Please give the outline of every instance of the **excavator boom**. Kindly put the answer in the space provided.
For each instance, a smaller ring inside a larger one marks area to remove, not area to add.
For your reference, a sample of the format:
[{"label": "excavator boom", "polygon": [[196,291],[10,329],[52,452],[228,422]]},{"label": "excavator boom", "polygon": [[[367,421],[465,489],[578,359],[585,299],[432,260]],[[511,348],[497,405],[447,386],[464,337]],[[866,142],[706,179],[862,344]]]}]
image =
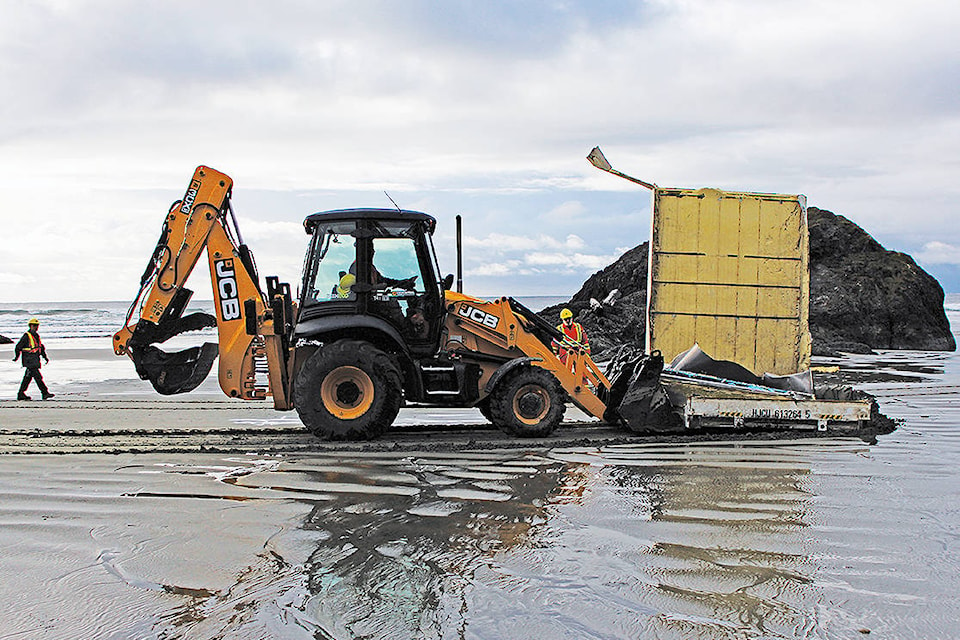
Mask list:
[{"label": "excavator boom", "polygon": [[[274,331],[272,314],[260,286],[251,254],[240,238],[230,204],[232,181],[227,175],[200,165],[196,170],[182,199],[174,203],[165,218],[157,245],[141,279],[140,289],[128,312],[125,324],[113,337],[115,354],[130,356],[141,379],[149,380],[158,393],[169,395],[191,391],[205,379],[219,354],[219,385],[227,396],[257,400],[272,394],[278,408],[288,408],[283,327],[278,336]],[[205,250],[207,254],[216,316],[203,313],[183,314],[193,293],[184,285]],[[167,352],[156,345],[184,332],[215,326],[218,332],[218,344],[208,343],[179,352]],[[258,382],[256,373],[266,365],[270,376],[266,383]]]}]

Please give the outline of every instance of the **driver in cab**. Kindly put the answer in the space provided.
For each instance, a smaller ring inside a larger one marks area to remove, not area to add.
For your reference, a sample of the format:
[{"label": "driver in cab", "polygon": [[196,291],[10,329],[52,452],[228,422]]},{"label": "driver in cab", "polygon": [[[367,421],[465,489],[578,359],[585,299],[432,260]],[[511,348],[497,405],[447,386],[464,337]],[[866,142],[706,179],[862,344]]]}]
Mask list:
[{"label": "driver in cab", "polygon": [[[409,291],[414,291],[416,281],[418,276],[414,275],[403,279],[396,279],[384,276],[379,271],[376,266],[371,264],[372,272],[372,279],[375,290],[383,290],[389,288],[397,288]],[[355,260],[351,265],[348,272],[342,275],[336,289],[337,296],[341,298],[349,298],[352,294],[352,286],[356,283],[357,277],[357,263]],[[371,248],[371,263],[373,258],[373,251]]]}]

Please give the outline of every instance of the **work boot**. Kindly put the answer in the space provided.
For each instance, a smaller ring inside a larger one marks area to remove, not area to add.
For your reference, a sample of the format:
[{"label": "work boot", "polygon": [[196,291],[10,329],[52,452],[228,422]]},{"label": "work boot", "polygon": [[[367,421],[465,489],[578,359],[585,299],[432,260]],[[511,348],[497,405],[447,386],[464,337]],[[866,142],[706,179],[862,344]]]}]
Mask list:
[{"label": "work boot", "polygon": [[51,392],[47,392],[49,393],[45,393],[42,395],[42,399],[45,400],[52,398],[56,395],[55,394]]},{"label": "work boot", "polygon": [[25,394],[19,394],[17,398],[19,400],[30,400],[33,399],[29,396]]}]

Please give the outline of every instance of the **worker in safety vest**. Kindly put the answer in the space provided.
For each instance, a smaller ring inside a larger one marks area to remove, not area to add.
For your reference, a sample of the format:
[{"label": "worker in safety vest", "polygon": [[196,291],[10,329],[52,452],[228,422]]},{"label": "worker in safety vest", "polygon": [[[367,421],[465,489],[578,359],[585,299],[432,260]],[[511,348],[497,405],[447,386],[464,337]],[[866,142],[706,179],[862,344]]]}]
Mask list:
[{"label": "worker in safety vest", "polygon": [[573,313],[569,308],[565,308],[560,311],[561,324],[556,327],[564,336],[563,342],[552,340],[552,347],[554,352],[565,365],[567,361],[567,354],[570,347],[578,346],[584,349],[587,354],[590,354],[590,348],[587,336],[581,324],[573,320]]},{"label": "worker in safety vest", "polygon": [[40,361],[41,357],[49,364],[49,360],[43,344],[38,333],[39,319],[31,318],[28,322],[28,330],[21,338],[15,346],[15,355],[13,360],[21,359],[21,363],[25,370],[24,376],[17,395],[17,400],[31,400],[30,396],[26,395],[27,388],[31,380],[35,380],[44,400],[56,395],[49,391],[42,378],[40,371],[41,365]]},{"label": "worker in safety vest", "polygon": [[355,299],[355,295],[352,290],[353,285],[356,283],[356,276],[351,273],[345,273],[334,288],[333,293],[333,298],[344,299]]}]

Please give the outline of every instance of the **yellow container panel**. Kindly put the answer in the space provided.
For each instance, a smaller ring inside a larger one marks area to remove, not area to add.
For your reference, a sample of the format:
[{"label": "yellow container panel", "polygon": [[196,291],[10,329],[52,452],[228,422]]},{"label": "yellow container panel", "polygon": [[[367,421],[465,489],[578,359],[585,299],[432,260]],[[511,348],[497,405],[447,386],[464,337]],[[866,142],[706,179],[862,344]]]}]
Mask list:
[{"label": "yellow container panel", "polygon": [[736,361],[756,373],[790,374],[809,368],[810,342],[808,323],[809,282],[808,242],[804,196],[746,193],[715,190],[656,189],[655,193],[648,290],[647,349],[660,350],[668,361],[696,343],[714,358]]}]

